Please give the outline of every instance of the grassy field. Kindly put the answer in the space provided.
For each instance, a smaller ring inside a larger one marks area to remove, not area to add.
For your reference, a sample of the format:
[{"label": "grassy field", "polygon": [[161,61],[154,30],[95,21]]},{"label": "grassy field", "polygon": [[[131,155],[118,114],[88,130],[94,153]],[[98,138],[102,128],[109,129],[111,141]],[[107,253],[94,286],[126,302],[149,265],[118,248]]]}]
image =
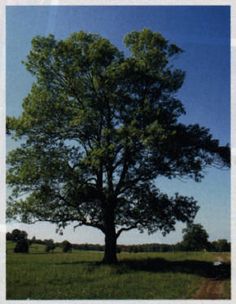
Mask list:
[{"label": "grassy field", "polygon": [[[120,262],[114,266],[103,265],[99,263],[102,259],[103,253],[90,251],[74,251],[71,253],[61,253],[59,249],[52,253],[44,253],[42,246],[38,245],[31,246],[31,253],[27,254],[17,254],[13,253],[13,244],[8,242],[7,249],[7,299],[189,299],[194,298],[198,291],[202,286],[203,282],[218,280],[221,284],[222,290],[221,298],[230,298],[230,253],[224,253],[192,252],[190,253],[183,252],[169,253],[120,253],[118,256]],[[213,262],[220,259],[225,261],[224,265],[214,267]]]}]

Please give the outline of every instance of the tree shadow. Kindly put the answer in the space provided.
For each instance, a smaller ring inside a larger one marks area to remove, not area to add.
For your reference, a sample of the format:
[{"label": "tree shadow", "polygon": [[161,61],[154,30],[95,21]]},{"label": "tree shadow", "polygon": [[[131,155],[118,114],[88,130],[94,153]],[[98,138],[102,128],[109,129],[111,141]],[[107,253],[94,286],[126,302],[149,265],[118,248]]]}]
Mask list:
[{"label": "tree shadow", "polygon": [[[200,276],[217,280],[223,280],[230,279],[231,275],[231,268],[230,263],[223,263],[217,266],[214,265],[213,262],[200,261],[196,260],[171,261],[161,258],[148,258],[146,259],[138,260],[128,259],[121,261],[116,264],[110,265],[113,274],[121,274],[139,271],[163,273],[169,272],[176,273],[182,273],[199,275]],[[69,262],[65,261],[65,262],[54,263],[60,265],[87,265],[89,269],[95,270],[96,268],[103,267],[105,263],[94,261],[77,261]]]},{"label": "tree shadow", "polygon": [[129,260],[121,261],[119,264],[128,269],[135,271],[160,272],[159,273],[163,272],[182,273],[193,274],[201,276],[208,278],[219,280],[225,280],[230,278],[231,274],[231,268],[230,263],[223,263],[217,266],[214,265],[213,262],[200,261],[196,260],[171,261],[160,258],[149,258],[144,260]]}]

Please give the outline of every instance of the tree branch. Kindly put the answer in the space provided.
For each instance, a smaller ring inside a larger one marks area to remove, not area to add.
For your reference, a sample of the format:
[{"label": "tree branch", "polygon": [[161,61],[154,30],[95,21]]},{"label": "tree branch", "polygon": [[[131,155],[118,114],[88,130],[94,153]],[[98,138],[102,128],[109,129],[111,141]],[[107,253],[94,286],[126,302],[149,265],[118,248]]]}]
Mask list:
[{"label": "tree branch", "polygon": [[77,227],[82,226],[82,225],[91,227],[99,229],[104,233],[105,233],[105,229],[104,229],[103,225],[99,224],[95,224],[90,222],[84,221],[80,221],[82,222],[78,224],[73,227],[74,229],[74,231]]},{"label": "tree branch", "polygon": [[128,171],[128,149],[126,149],[124,153],[123,169],[122,170],[119,181],[117,184],[115,191],[115,194],[118,195],[122,186],[123,183],[126,175]]},{"label": "tree branch", "polygon": [[118,230],[116,234],[116,238],[118,238],[122,232],[131,230],[137,228],[138,222],[136,223],[135,224],[131,226],[126,228],[122,228],[119,230]]}]

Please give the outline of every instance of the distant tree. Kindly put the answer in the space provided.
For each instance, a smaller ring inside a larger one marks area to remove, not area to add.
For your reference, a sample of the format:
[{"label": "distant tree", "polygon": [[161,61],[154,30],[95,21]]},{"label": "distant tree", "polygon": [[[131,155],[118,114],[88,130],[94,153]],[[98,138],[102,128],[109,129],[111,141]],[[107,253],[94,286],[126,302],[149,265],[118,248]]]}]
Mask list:
[{"label": "distant tree", "polygon": [[6,234],[6,240],[8,241],[12,241],[12,237],[13,239],[12,234],[13,233],[8,232]]},{"label": "distant tree", "polygon": [[31,240],[32,243],[35,243],[36,241],[36,237],[34,235]]},{"label": "distant tree", "polygon": [[72,250],[72,244],[68,241],[66,240],[62,242],[62,249],[64,253],[69,252],[73,251]]},{"label": "distant tree", "polygon": [[27,233],[24,231],[22,231],[18,229],[14,229],[11,234],[12,234],[12,240],[15,242],[19,241],[17,240],[27,239]]},{"label": "distant tree", "polygon": [[48,252],[53,252],[56,246],[55,245],[53,240],[51,239],[47,240],[44,240],[45,246],[45,251]]},{"label": "distant tree", "polygon": [[[37,36],[32,41],[32,48],[25,62],[26,69],[36,78],[29,94],[24,100],[22,116],[7,118],[7,132],[19,140],[23,139],[22,145],[8,154],[9,171],[7,177],[8,184],[12,187],[12,195],[8,203],[7,216],[28,223],[39,221],[55,222],[62,230],[68,223],[77,222],[77,226],[85,225],[99,229],[105,236],[104,262],[113,263],[117,262],[116,251],[117,238],[124,232],[132,229],[147,230],[150,234],[160,230],[164,234],[174,231],[177,221],[188,223],[193,220],[199,208],[193,198],[177,194],[169,196],[158,189],[155,182],[158,177],[163,176],[170,179],[187,177],[199,181],[204,177],[204,168],[212,165],[220,167],[229,166],[229,146],[220,146],[218,139],[214,140],[208,129],[197,124],[183,124],[180,120],[185,111],[183,104],[176,96],[184,81],[185,73],[173,65],[173,59],[183,52],[178,46],[172,44],[159,33],[145,29],[139,32],[131,32],[125,38],[125,44],[130,52],[123,53],[109,41],[98,35],[84,32],[75,33],[65,40],[57,41],[53,35],[46,37]],[[27,192],[29,196],[21,196]]]},{"label": "distant tree", "polygon": [[188,225],[187,228],[183,229],[183,233],[184,233],[183,237],[182,248],[187,251],[197,251],[205,249],[207,249],[209,245],[208,238],[209,237],[206,231],[201,224],[190,224],[192,225]]},{"label": "distant tree", "polygon": [[24,239],[18,239],[16,243],[16,245],[14,249],[14,252],[17,253],[28,253],[29,251],[29,242],[28,240],[23,238]]}]

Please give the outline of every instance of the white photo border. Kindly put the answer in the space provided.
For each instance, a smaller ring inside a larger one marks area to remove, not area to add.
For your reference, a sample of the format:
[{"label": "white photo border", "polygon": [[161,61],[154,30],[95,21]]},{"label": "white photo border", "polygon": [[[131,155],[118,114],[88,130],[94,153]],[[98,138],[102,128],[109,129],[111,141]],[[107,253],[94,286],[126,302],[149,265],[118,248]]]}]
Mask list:
[{"label": "white photo border", "polygon": [[[81,303],[85,304],[96,303],[94,304],[113,303],[123,303],[136,304],[137,302],[143,304],[174,303],[178,304],[183,303],[199,303],[204,304],[211,303],[236,303],[236,211],[236,183],[236,125],[235,121],[236,115],[236,0],[230,0],[226,1],[222,0],[202,0],[198,1],[182,0],[155,0],[101,0],[99,1],[93,0],[84,1],[72,0],[4,0],[0,2],[0,90],[1,94],[0,105],[0,186],[0,202],[1,206],[0,219],[0,303],[18,304],[25,303],[60,303],[77,304]],[[185,5],[192,6],[230,6],[231,10],[231,162],[232,166],[231,171],[231,259],[231,300],[104,300],[39,300],[35,301],[27,300],[6,300],[6,247],[5,240],[6,226],[5,222],[6,198],[6,187],[5,174],[6,170],[5,159],[6,155],[5,132],[6,96],[6,82],[5,78],[6,72],[6,52],[5,48],[6,34],[6,7],[9,6],[49,6],[100,6],[104,5],[109,6],[148,6],[152,5],[159,6],[181,6]]]}]

